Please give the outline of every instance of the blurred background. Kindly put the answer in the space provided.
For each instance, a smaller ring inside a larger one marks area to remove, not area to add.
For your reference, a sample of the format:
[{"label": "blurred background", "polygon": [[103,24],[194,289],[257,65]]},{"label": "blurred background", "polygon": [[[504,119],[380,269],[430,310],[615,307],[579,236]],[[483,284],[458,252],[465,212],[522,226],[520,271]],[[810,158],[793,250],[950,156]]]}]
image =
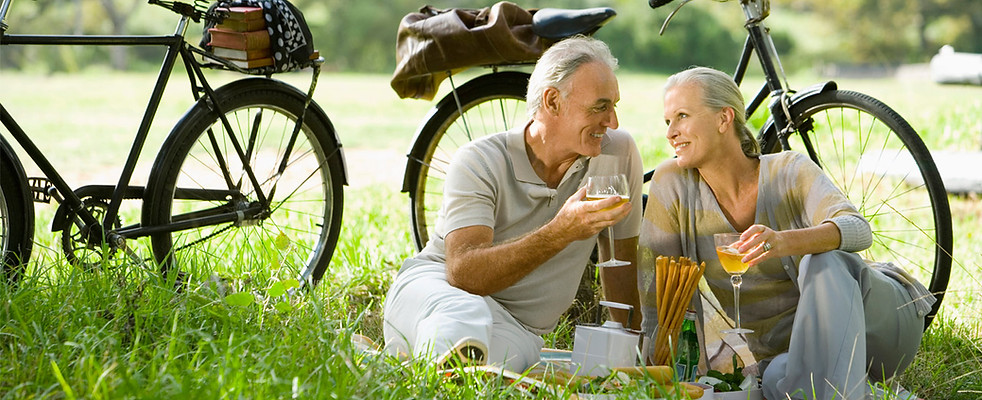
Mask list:
[{"label": "blurred background", "polygon": [[[951,45],[958,52],[982,53],[982,0],[771,0],[773,10],[779,17],[767,20],[788,73],[807,71],[821,75],[862,74],[892,74],[903,64],[927,64],[943,45]],[[743,16],[736,4],[721,6],[712,1],[696,1],[675,16],[664,37],[658,37],[658,29],[677,1],[653,11],[644,0],[518,0],[517,4],[527,8],[557,7],[561,8],[612,7],[620,14],[596,35],[610,45],[624,69],[649,72],[674,71],[692,65],[705,65],[730,70],[745,35],[741,27]],[[480,8],[492,5],[494,0],[292,0],[303,12],[313,32],[316,46],[327,60],[327,68],[332,71],[391,72],[395,66],[395,32],[402,17],[426,4],[441,8]],[[7,19],[12,33],[159,34],[173,31],[176,21],[173,13],[138,0],[16,0]],[[5,49],[2,68],[47,72],[72,72],[95,65],[113,69],[156,70],[159,66],[159,52],[156,48],[55,47],[25,46]]]}]

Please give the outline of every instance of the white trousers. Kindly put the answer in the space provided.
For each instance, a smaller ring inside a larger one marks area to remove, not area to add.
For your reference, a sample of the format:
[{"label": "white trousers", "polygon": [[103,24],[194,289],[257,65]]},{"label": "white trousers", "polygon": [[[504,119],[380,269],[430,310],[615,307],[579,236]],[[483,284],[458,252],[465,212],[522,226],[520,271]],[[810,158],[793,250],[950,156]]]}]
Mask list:
[{"label": "white trousers", "polygon": [[542,338],[526,329],[496,301],[488,296],[477,296],[450,285],[446,279],[445,267],[440,264],[408,260],[421,263],[404,269],[397,277],[388,292],[383,309],[383,328],[386,352],[393,355],[410,354],[416,358],[434,360],[450,348],[461,338],[472,337],[488,346],[487,360],[489,364],[502,366],[509,370],[521,372],[539,361],[541,349],[544,343]]},{"label": "white trousers", "polygon": [[777,356],[767,365],[762,377],[764,396],[769,399],[865,399],[870,391],[868,381],[876,382],[900,374],[910,365],[919,346],[923,331],[924,318],[917,314],[910,295],[900,283],[871,268],[856,254],[839,251],[805,256],[799,266],[798,283],[801,295],[795,315],[788,352]]}]

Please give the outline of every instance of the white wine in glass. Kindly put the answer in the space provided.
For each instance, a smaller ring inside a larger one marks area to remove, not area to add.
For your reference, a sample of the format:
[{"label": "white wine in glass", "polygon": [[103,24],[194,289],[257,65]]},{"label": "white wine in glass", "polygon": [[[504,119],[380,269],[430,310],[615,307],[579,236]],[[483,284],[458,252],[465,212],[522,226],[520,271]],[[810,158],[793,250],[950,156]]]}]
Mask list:
[{"label": "white wine in glass", "polygon": [[741,327],[740,310],[740,287],[742,283],[742,274],[746,272],[749,267],[749,265],[741,260],[746,255],[741,253],[732,245],[740,240],[741,233],[716,233],[714,237],[716,252],[723,268],[730,275],[734,293],[735,328],[720,331],[724,333],[746,334],[754,331]]},{"label": "white wine in glass", "polygon": [[[620,196],[621,201],[614,205],[603,210],[604,211],[612,209],[621,205],[629,201],[630,197],[627,180],[623,174],[606,176],[592,176],[587,178],[587,187],[586,200],[591,201],[603,200],[615,196]],[[614,241],[612,233],[612,227],[608,227],[608,236],[610,252],[610,259],[595,265],[601,267],[613,267],[630,265],[628,261],[618,260],[614,257]]]}]

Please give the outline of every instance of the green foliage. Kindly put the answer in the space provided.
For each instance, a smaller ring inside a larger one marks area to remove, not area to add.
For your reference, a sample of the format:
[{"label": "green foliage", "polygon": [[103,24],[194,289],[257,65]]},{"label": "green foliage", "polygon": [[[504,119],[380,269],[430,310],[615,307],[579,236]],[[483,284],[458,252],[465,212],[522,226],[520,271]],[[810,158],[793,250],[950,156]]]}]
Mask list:
[{"label": "green foliage", "polygon": [[687,5],[674,16],[664,34],[659,36],[659,29],[669,12],[668,7],[653,12],[643,0],[617,3],[618,16],[597,33],[596,37],[607,42],[623,66],[629,69],[668,71],[676,71],[695,65],[712,67],[723,70],[731,69],[740,54],[743,32],[730,30],[721,18],[732,17],[741,11],[733,4],[724,5],[729,14],[714,14],[704,6],[723,7],[714,3]]},{"label": "green foliage", "polygon": [[740,386],[745,379],[743,372],[743,367],[738,366],[736,355],[734,353],[732,362],[733,366],[733,372],[726,373],[716,370],[709,370],[706,374],[706,376],[720,380],[720,382],[713,385],[715,391],[720,392],[738,391],[741,390]]},{"label": "green foliage", "polygon": [[[953,44],[958,51],[982,52],[982,3],[975,0],[827,0],[775,0],[771,17],[766,21],[789,69],[808,68],[817,62],[878,63],[925,62],[944,44]],[[677,14],[663,36],[658,36],[658,29],[677,1],[653,11],[641,0],[529,0],[515,2],[527,8],[547,7],[576,8],[610,6],[619,14],[596,35],[609,43],[625,68],[642,70],[673,71],[693,65],[702,65],[728,69],[737,56],[745,34],[742,28],[743,15],[736,2],[721,3],[706,1],[689,3]],[[370,72],[392,72],[395,65],[395,38],[400,19],[426,4],[441,8],[479,8],[491,6],[495,1],[479,0],[382,0],[344,1],[293,0],[302,11],[313,33],[315,45],[325,57],[329,69]],[[94,0],[15,0],[8,17],[11,33],[166,34],[173,32],[178,17],[168,11],[142,2]],[[6,68],[39,69],[43,71],[74,71],[94,63],[123,68],[131,62],[143,68],[156,68],[162,53],[158,48],[129,48],[120,50],[103,47],[77,47],[66,48],[15,46],[4,51],[0,65]],[[189,38],[195,44],[201,25],[189,27]]]},{"label": "green foliage", "polygon": [[775,3],[789,4],[800,9],[808,8],[815,11],[817,17],[829,19],[839,30],[835,45],[844,52],[844,58],[835,60],[862,63],[894,64],[904,62],[926,62],[942,45],[951,44],[961,51],[972,52],[982,52],[982,3],[974,0],[865,0],[861,1],[845,0],[807,1],[797,0],[780,0]]}]

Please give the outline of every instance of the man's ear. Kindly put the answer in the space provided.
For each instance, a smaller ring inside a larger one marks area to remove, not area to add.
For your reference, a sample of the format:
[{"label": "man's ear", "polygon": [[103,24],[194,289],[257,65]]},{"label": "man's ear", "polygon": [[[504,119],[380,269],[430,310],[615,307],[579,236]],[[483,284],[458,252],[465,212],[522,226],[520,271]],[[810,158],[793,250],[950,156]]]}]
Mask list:
[{"label": "man's ear", "polygon": [[551,115],[559,115],[561,107],[561,102],[562,98],[561,94],[559,90],[553,87],[549,87],[544,90],[543,96],[543,108]]}]

